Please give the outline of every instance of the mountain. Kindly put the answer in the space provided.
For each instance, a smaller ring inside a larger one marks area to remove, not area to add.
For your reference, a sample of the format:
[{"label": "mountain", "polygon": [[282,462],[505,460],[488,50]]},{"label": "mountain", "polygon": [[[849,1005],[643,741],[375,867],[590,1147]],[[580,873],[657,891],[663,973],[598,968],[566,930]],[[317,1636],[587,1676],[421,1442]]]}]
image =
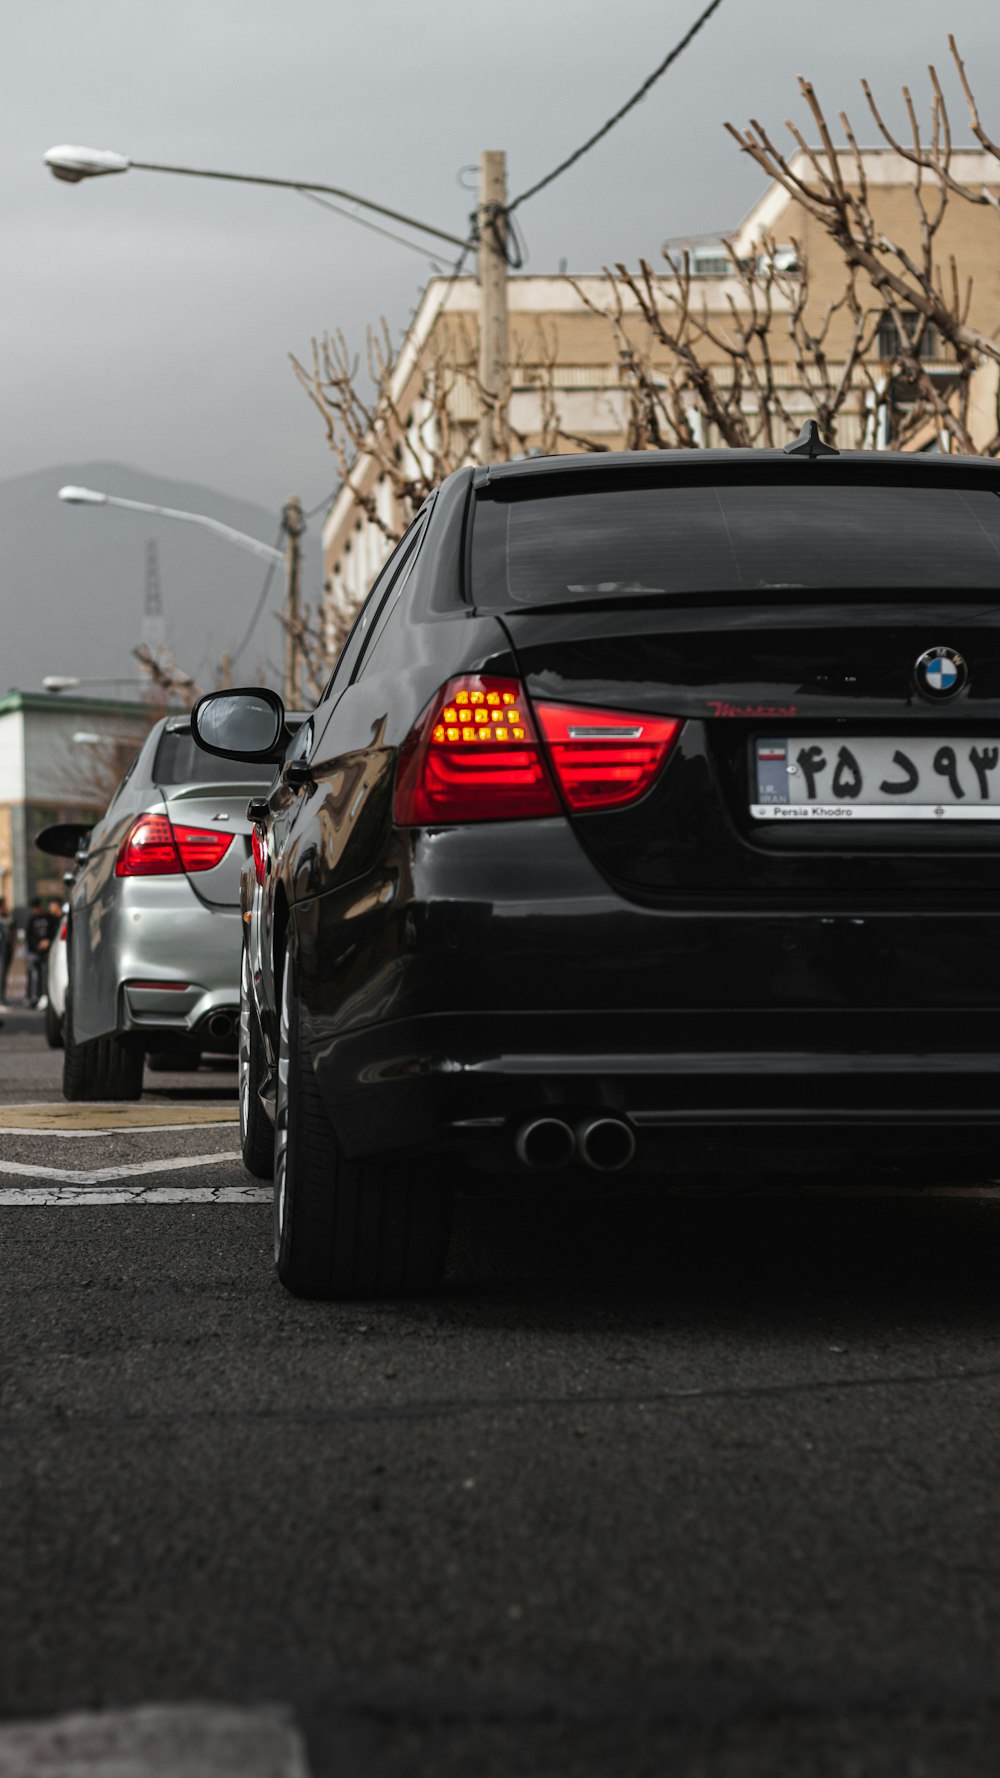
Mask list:
[{"label": "mountain", "polygon": [[[139,672],[130,650],[142,640],[147,539],[157,540],[165,640],[179,663],[204,688],[211,686],[221,654],[237,650],[262,592],[268,564],[203,527],[117,508],[68,505],[57,499],[63,485],[86,486],[113,495],[207,515],[271,545],[278,542],[280,514],[198,484],[169,479],[121,464],[95,462],[60,465],[0,481],[0,605],[3,643],[0,689],[38,690],[45,675],[127,678]],[[234,671],[235,683],[255,681],[259,668],[280,689],[284,634],[273,616],[284,600],[284,576],[280,566],[273,575],[265,608]],[[321,589],[320,515],[315,516],[304,540],[303,600],[315,608]]]}]

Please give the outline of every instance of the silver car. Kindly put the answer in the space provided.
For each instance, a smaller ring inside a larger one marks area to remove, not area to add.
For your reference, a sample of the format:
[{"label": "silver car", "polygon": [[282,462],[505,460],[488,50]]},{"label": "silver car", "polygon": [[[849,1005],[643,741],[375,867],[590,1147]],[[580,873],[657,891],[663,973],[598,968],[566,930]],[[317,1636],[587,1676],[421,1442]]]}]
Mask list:
[{"label": "silver car", "polygon": [[274,770],[208,756],[194,744],[188,717],[167,717],[153,729],[90,837],[70,894],[68,931],[69,967],[64,1020],[64,1097],[73,1100],[137,1099],[147,1056],[154,1066],[195,1066],[202,1051],[237,1054],[241,946],[240,876],[250,852],[251,825],[246,816],[248,798],[266,791]]}]

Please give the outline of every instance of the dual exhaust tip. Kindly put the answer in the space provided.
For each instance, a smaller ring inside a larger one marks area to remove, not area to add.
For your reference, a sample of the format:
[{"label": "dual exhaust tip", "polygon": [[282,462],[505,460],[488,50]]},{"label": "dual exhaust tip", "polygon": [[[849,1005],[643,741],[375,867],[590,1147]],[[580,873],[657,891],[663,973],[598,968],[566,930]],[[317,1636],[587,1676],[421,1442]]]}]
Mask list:
[{"label": "dual exhaust tip", "polygon": [[567,1166],[575,1157],[596,1171],[613,1172],[627,1167],[635,1155],[636,1143],[633,1131],[624,1119],[610,1115],[591,1115],[572,1124],[555,1116],[541,1116],[528,1121],[518,1131],[515,1141],[516,1153],[523,1164],[534,1170],[552,1171]]}]

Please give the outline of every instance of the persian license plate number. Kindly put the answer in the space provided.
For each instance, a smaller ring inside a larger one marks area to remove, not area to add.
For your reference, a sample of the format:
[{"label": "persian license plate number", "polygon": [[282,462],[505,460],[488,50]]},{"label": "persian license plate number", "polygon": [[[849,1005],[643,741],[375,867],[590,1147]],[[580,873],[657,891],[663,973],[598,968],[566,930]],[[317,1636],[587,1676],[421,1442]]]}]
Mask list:
[{"label": "persian license plate number", "polygon": [[1000,820],[1000,741],[985,737],[847,737],[840,735],[759,737],[755,743],[755,801],[750,804],[754,819],[801,820],[900,819],[913,820]]}]

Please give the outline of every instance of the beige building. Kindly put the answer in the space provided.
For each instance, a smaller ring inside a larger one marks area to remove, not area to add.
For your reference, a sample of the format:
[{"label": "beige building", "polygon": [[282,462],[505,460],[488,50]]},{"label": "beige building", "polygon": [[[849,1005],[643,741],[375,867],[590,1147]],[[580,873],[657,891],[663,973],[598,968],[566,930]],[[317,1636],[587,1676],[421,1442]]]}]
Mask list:
[{"label": "beige building", "polygon": [[[561,434],[557,448],[573,452],[589,441],[608,449],[621,448],[626,439],[628,401],[614,328],[598,311],[609,308],[610,287],[606,278],[520,275],[508,281],[510,388],[508,411],[515,449],[551,448],[555,425]],[[427,381],[446,379],[447,418],[454,437],[465,434],[471,455],[478,412],[475,365],[478,343],[478,284],[473,276],[431,280],[401,349],[392,384],[393,403],[404,425],[393,445],[398,457],[418,462],[428,458],[427,442],[435,422]],[[799,254],[808,266],[807,319],[814,328],[844,291],[844,266],[838,249],[821,225],[774,182],[729,238],[740,261],[758,265],[766,252],[783,275],[772,295],[775,318],[769,336],[775,382],[790,413],[808,416],[817,405],[795,361],[785,315],[794,301]],[[954,199],[947,210],[934,255],[943,269],[954,259],[962,281],[973,280],[969,324],[991,337],[1000,332],[1000,216],[995,209]],[[323,529],[327,595],[342,608],[362,598],[388,553],[384,532],[343,486]],[[865,366],[855,366],[836,430],[841,448],[875,448],[886,443],[888,403],[898,398],[887,373],[894,352],[891,316],[875,335]],[[720,234],[664,243],[662,290],[679,287],[669,265],[688,265],[692,279],[692,300],[720,333],[728,327],[731,304],[745,311],[745,294]],[[869,199],[877,225],[919,257],[919,223],[913,196],[913,169],[903,157],[885,148],[863,152]],[[349,479],[392,531],[402,521],[382,455],[361,450]],[[988,365],[973,380],[972,434],[978,443],[997,431],[997,367]],[[633,299],[624,291],[623,329],[665,384],[670,377],[669,353],[651,338]],[[956,152],[951,166],[955,178],[975,189],[989,183],[1000,197],[1000,165],[982,150]],[[853,326],[843,309],[831,319],[825,345],[832,376],[844,368]],[[955,369],[928,332],[922,356],[924,367],[945,390]],[[698,352],[722,385],[732,376],[731,361],[703,341]],[[686,413],[696,444],[719,443],[693,400]],[[853,165],[846,156],[840,166],[846,183],[851,184]],[[934,447],[933,428],[911,448]],[[799,155],[792,168],[807,173],[807,158]]]},{"label": "beige building", "polygon": [[100,699],[12,691],[0,698],[0,895],[20,916],[34,894],[62,899],[64,862],[39,852],[33,842],[37,831],[57,822],[93,822],[108,804],[112,793],[161,711],[155,706]]}]

